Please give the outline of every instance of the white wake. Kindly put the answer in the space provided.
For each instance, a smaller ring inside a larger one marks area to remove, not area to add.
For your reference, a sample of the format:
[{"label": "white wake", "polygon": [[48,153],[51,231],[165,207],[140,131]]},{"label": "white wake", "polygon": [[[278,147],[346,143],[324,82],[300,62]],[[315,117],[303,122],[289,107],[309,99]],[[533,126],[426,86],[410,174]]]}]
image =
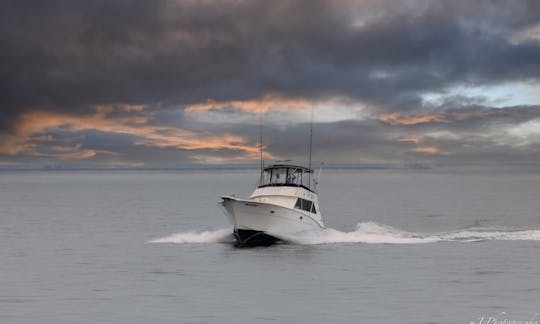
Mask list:
[{"label": "white wake", "polygon": [[[357,224],[355,231],[347,232],[329,228],[323,230],[304,232],[289,236],[274,235],[290,243],[307,245],[316,244],[349,243],[390,244],[413,244],[443,242],[474,242],[492,240],[514,241],[519,240],[540,241],[540,230],[495,230],[471,229],[446,232],[430,233],[409,232],[373,222],[365,222]],[[232,228],[200,232],[192,231],[179,233],[149,241],[149,243],[225,243],[233,241]]]},{"label": "white wake", "polygon": [[232,229],[217,229],[219,230],[197,232],[193,231],[179,233],[156,239],[150,241],[147,243],[176,243],[180,244],[185,243],[224,243],[232,241]]},{"label": "white wake", "polygon": [[428,233],[410,232],[397,229],[387,225],[381,225],[374,222],[357,223],[356,229],[351,232],[345,232],[329,228],[318,232],[302,233],[294,237],[288,237],[287,240],[300,244],[318,244],[341,243],[401,244],[413,244],[443,242],[473,242],[491,240],[523,240],[540,241],[540,230],[517,230],[513,231],[491,230],[483,230],[479,229],[471,230],[461,230],[448,232],[432,233]]}]

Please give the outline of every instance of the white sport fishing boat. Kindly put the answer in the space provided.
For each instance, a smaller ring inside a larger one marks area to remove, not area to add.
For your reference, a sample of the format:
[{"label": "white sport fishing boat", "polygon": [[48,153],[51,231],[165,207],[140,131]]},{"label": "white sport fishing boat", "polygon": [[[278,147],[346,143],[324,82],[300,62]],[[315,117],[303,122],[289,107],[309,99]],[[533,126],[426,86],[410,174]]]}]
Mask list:
[{"label": "white sport fishing boat", "polygon": [[232,221],[234,225],[234,235],[239,246],[267,246],[280,241],[285,241],[302,232],[323,229],[324,227],[319,206],[317,191],[317,182],[313,169],[291,164],[276,164],[261,168],[261,175],[257,187],[247,199],[238,198],[234,195],[221,197],[224,200],[220,203],[224,208],[226,214]]}]

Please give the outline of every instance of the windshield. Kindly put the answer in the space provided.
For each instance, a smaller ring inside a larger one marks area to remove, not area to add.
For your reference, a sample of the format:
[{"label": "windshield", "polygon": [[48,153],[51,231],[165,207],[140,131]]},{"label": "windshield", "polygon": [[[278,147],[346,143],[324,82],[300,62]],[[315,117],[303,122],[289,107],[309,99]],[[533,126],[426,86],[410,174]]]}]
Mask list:
[{"label": "windshield", "polygon": [[309,182],[309,173],[304,168],[286,167],[280,167],[276,168],[269,168],[265,169],[261,176],[259,187],[270,186],[301,186],[310,189]]}]

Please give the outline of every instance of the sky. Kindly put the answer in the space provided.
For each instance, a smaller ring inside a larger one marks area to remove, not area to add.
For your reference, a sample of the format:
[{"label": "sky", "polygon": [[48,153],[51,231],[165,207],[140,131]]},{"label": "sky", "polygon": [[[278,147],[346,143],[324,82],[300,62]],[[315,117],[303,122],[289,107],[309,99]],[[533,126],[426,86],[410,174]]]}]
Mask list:
[{"label": "sky", "polygon": [[540,170],[540,1],[455,0],[451,1],[300,0],[296,1],[188,0],[84,0],[3,0],[0,4],[0,168],[166,168],[196,164],[258,164],[259,154],[259,118],[262,122],[264,157],[267,164],[283,158],[305,163],[308,153],[311,116],[313,110],[313,158],[316,163],[528,168]]}]

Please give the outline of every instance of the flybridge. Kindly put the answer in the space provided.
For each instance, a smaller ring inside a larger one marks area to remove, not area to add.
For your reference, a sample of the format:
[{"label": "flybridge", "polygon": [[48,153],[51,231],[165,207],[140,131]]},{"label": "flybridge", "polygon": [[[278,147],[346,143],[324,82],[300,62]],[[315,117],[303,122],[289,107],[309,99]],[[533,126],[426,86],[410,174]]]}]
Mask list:
[{"label": "flybridge", "polygon": [[286,164],[275,164],[264,168],[260,178],[258,188],[276,186],[282,186],[301,187],[313,192],[315,192],[314,188],[316,188],[316,183],[311,175],[314,171],[312,169],[301,166]]}]

